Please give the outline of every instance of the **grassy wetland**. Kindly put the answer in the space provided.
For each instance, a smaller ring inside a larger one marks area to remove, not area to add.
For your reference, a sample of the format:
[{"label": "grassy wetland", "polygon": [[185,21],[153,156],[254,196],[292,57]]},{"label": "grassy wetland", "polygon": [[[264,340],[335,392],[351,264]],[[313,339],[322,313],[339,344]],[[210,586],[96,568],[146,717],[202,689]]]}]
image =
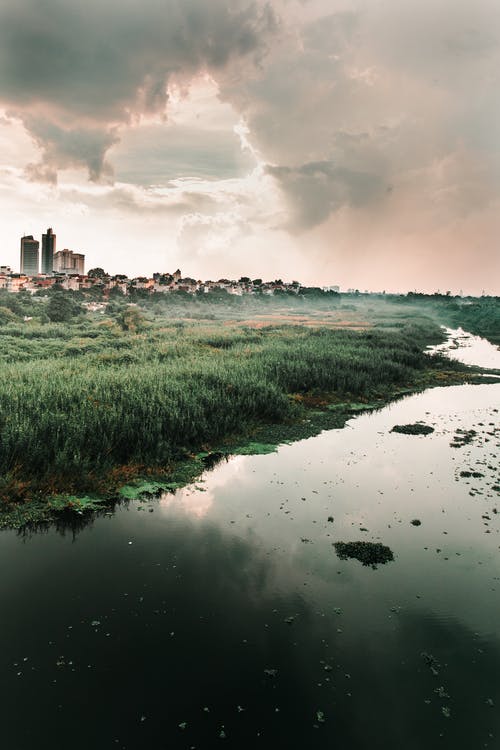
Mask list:
[{"label": "grassy wetland", "polygon": [[20,306],[0,329],[2,502],[0,560],[1,639],[0,667],[4,746],[18,750],[54,748],[54,737],[70,737],[71,750],[228,747],[241,749],[346,747],[424,748],[496,747],[499,734],[499,553],[498,382],[459,361],[499,368],[498,349],[455,331],[438,357],[424,351],[444,338],[438,304],[366,298],[222,300],[215,304],[190,298],[114,300],[101,311],[85,312],[80,297],[16,299]]},{"label": "grassy wetland", "polygon": [[129,496],[139,481],[176,487],[200,472],[208,453],[265,450],[267,445],[313,434],[328,426],[341,426],[349,413],[382,404],[399,394],[430,386],[465,382],[475,376],[456,363],[424,352],[426,346],[441,341],[444,335],[438,324],[439,311],[414,304],[332,297],[314,300],[226,300],[211,304],[204,300],[137,300],[134,305],[115,298],[103,311],[88,313],[77,295],[58,291],[47,300],[11,295],[0,300],[0,443],[0,496],[2,525],[19,525],[62,509],[94,509],[128,485]]}]

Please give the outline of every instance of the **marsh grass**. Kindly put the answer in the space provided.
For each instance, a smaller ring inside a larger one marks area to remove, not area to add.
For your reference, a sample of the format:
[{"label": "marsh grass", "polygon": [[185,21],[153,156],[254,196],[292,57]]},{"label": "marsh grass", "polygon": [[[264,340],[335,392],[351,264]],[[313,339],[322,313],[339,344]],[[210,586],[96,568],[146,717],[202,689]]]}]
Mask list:
[{"label": "marsh grass", "polygon": [[290,422],[301,417],[308,399],[314,403],[315,394],[328,394],[351,401],[363,401],[382,388],[411,385],[424,369],[442,367],[442,360],[423,354],[424,345],[442,334],[429,320],[418,325],[404,323],[400,329],[355,331],[293,326],[271,326],[257,330],[234,325],[223,326],[213,319],[184,321],[149,313],[147,329],[139,332],[124,331],[111,319],[61,324],[23,326],[10,322],[0,328],[0,495],[6,500],[18,500],[37,493],[102,491],[104,477],[114,476],[117,483],[130,473],[164,467],[181,456],[216,445],[222,439],[245,433],[254,425]]}]

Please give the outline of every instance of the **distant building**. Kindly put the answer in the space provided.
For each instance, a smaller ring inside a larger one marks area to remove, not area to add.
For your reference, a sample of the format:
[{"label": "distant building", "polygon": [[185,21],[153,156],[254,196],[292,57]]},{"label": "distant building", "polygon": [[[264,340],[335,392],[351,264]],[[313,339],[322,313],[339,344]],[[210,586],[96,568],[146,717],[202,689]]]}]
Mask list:
[{"label": "distant building", "polygon": [[46,234],[42,234],[42,245],[41,268],[41,274],[51,274],[53,271],[54,255],[56,251],[56,236],[53,232],[52,228],[48,228]]},{"label": "distant building", "polygon": [[84,269],[85,255],[83,254],[75,253],[67,249],[54,253],[53,270],[56,273],[84,275]]},{"label": "distant building", "polygon": [[20,257],[20,273],[28,276],[37,275],[39,271],[39,242],[30,235],[21,238]]},{"label": "distant building", "polygon": [[7,283],[6,290],[12,293],[16,293],[27,287],[28,281],[28,276],[21,274],[15,274],[7,278]]}]

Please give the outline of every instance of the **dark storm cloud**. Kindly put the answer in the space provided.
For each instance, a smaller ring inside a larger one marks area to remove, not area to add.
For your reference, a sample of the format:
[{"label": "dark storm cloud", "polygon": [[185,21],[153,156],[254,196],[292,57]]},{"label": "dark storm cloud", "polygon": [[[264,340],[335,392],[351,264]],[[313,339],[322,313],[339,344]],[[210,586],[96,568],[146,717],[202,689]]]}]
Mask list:
[{"label": "dark storm cloud", "polygon": [[102,130],[95,127],[66,129],[45,118],[25,115],[23,123],[43,150],[43,161],[41,165],[28,165],[28,173],[34,178],[54,182],[57,178],[55,170],[50,169],[52,164],[60,168],[69,168],[81,165],[83,163],[87,165],[90,179],[95,180],[99,178],[102,173],[112,171],[105,161],[105,155],[108,149],[117,141],[117,137],[112,130]]},{"label": "dark storm cloud", "polygon": [[330,161],[308,163],[295,168],[267,166],[267,172],[277,180],[285,194],[289,197],[293,210],[291,228],[300,230],[310,228],[325,221],[331,213],[346,205],[356,208],[372,203],[383,194],[386,188],[379,175],[343,168]]},{"label": "dark storm cloud", "polygon": [[[276,30],[276,19],[269,5],[258,0],[144,0],[140,3],[135,0],[85,0],[3,0],[0,6],[0,101],[12,112],[23,119],[36,138],[45,144],[44,167],[58,167],[79,159],[88,165],[91,177],[96,179],[104,166],[103,152],[114,140],[109,126],[126,121],[135,114],[160,111],[166,106],[168,79],[173,74],[191,76],[204,69],[215,71],[222,69],[234,58],[250,57],[256,62],[265,49],[268,38]],[[43,132],[48,132],[48,139],[44,142]],[[33,126],[40,116],[42,124]]]}]

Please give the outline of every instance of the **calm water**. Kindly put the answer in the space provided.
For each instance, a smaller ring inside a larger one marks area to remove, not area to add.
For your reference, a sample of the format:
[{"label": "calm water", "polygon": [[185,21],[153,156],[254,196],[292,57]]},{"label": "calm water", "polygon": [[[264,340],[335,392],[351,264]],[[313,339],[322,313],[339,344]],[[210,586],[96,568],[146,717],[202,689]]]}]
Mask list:
[{"label": "calm water", "polygon": [[[275,455],[231,458],[176,495],[120,507],[114,515],[100,518],[76,535],[53,530],[23,538],[13,533],[0,534],[0,667],[1,745],[4,750],[220,748],[336,748],[342,750],[500,747],[500,503],[498,470],[500,385],[482,385],[435,389],[350,421],[346,428],[280,448]],[[340,561],[332,544],[337,541],[380,541],[394,552],[394,561],[373,569],[353,559]],[[419,420],[436,428],[425,437],[390,433],[392,426]],[[457,429],[477,431],[468,444],[451,447]],[[484,476],[459,476],[464,470]]]},{"label": "calm water", "polygon": [[443,344],[429,348],[436,352],[441,352],[468,365],[476,365],[480,367],[496,369],[500,368],[500,350],[485,339],[466,332],[462,328],[452,329],[444,327],[449,339]]}]

